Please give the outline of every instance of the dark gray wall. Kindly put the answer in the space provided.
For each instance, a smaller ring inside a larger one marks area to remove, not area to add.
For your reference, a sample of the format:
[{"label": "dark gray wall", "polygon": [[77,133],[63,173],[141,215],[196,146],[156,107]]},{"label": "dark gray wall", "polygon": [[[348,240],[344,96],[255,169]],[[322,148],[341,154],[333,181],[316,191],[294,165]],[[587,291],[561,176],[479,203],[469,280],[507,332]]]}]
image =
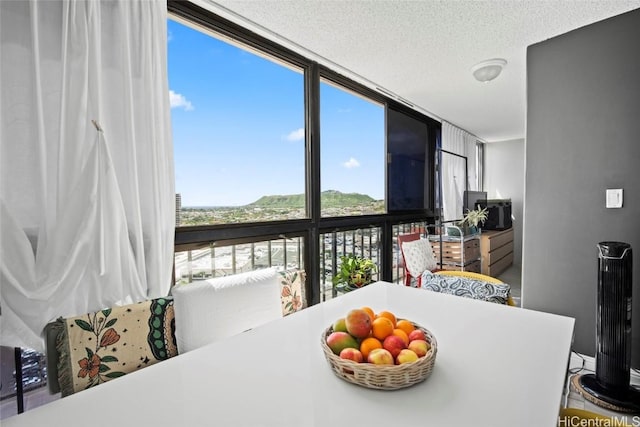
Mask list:
[{"label": "dark gray wall", "polygon": [[[631,243],[633,250],[634,278],[633,283],[632,366],[640,367],[640,9],[564,34],[529,47],[527,54],[527,123],[523,253],[523,307],[576,317],[574,350],[593,356],[595,352],[595,317],[597,274],[597,242],[610,240]],[[605,192],[606,188],[624,188],[624,207],[620,209],[605,209]]]}]

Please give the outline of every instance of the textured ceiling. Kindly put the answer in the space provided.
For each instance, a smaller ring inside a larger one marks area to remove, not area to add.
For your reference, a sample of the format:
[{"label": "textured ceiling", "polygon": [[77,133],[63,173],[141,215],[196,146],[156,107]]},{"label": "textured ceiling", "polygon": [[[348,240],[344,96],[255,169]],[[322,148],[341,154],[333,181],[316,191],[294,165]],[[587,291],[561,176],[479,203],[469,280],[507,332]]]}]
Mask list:
[{"label": "textured ceiling", "polygon": [[[521,138],[525,136],[526,84],[526,50],[527,46],[609,17],[640,8],[640,0],[616,1],[438,1],[368,0],[354,1],[301,0],[295,1],[267,0],[191,0],[223,16],[369,86],[383,88],[436,117],[450,122],[489,142]],[[491,83],[479,83],[473,79],[470,69],[475,63],[492,58],[505,58],[508,63],[502,74]]]}]

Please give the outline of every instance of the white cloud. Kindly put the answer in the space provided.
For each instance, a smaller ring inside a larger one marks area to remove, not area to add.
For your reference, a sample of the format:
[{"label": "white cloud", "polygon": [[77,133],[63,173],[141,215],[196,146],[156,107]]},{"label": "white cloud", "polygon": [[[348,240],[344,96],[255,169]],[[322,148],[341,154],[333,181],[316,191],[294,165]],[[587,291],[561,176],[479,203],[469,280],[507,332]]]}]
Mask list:
[{"label": "white cloud", "polygon": [[288,141],[293,141],[291,142],[299,141],[303,140],[305,136],[305,132],[304,128],[300,128],[290,132],[285,138]]},{"label": "white cloud", "polygon": [[359,161],[356,159],[352,157],[348,160],[348,161],[343,163],[343,166],[349,169],[359,167],[360,165]]},{"label": "white cloud", "polygon": [[194,109],[191,102],[189,101],[182,95],[170,90],[170,104],[171,108],[182,108],[186,111],[190,111]]}]

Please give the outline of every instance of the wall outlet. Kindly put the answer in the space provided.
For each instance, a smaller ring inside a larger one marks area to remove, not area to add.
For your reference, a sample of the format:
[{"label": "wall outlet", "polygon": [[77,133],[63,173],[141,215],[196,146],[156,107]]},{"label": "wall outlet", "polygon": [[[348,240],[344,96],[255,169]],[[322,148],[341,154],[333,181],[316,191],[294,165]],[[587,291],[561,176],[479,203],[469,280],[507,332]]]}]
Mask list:
[{"label": "wall outlet", "polygon": [[623,189],[606,189],[606,208],[622,208],[623,204]]}]

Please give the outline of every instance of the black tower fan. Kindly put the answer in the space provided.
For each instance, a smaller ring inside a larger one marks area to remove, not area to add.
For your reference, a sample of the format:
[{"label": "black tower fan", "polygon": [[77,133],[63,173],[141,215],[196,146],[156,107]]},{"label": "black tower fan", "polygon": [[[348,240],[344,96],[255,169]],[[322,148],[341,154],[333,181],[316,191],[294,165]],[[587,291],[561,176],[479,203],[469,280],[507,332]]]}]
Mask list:
[{"label": "black tower fan", "polygon": [[600,406],[623,412],[640,412],[640,391],[630,385],[631,357],[632,338],[631,334],[632,282],[632,250],[630,244],[619,242],[599,242],[599,259],[597,300],[595,374],[582,375],[578,378],[578,387],[586,399]]}]

